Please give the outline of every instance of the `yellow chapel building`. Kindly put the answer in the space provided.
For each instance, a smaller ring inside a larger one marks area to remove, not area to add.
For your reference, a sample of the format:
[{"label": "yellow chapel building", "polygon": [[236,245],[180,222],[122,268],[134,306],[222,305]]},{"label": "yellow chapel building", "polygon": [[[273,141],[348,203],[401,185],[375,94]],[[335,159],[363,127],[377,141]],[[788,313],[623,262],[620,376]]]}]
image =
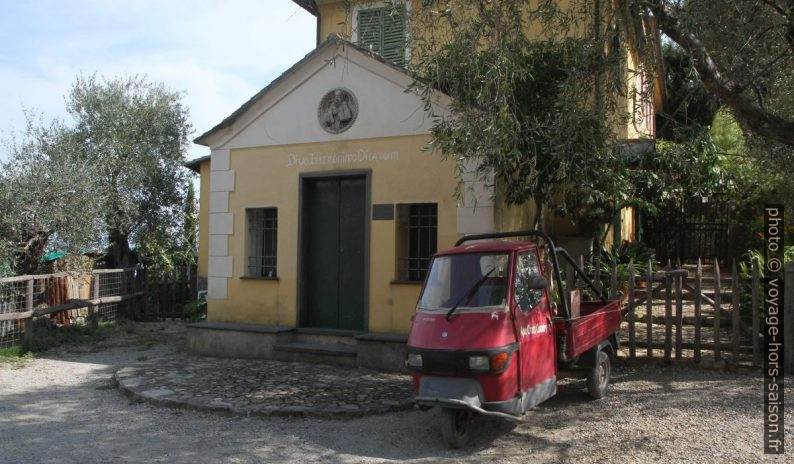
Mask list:
[{"label": "yellow chapel building", "polygon": [[[210,355],[327,362],[385,369],[401,369],[404,345],[431,254],[452,246],[461,235],[527,228],[527,208],[506,207],[486,183],[467,170],[456,177],[456,163],[426,149],[433,123],[418,95],[404,90],[414,81],[404,68],[409,58],[405,40],[391,41],[394,36],[407,38],[409,13],[422,5],[419,0],[402,0],[406,15],[388,15],[386,1],[294,0],[317,18],[317,47],[219,123],[194,141],[209,148],[210,154],[186,164],[200,176],[199,280],[207,292],[208,321],[188,327],[188,346],[192,351]],[[629,145],[653,142],[653,104],[627,100],[634,118],[620,132]],[[549,214],[545,226],[559,243],[582,246],[574,228]],[[621,216],[617,240],[631,239],[634,232],[633,213],[628,209]],[[446,114],[450,98],[438,93],[433,106],[434,114]],[[652,24],[645,22],[647,36],[658,39]],[[651,85],[641,74],[630,85]],[[628,67],[638,59],[627,50]],[[348,41],[338,34],[350,30]],[[458,187],[465,198],[454,197]]]}]

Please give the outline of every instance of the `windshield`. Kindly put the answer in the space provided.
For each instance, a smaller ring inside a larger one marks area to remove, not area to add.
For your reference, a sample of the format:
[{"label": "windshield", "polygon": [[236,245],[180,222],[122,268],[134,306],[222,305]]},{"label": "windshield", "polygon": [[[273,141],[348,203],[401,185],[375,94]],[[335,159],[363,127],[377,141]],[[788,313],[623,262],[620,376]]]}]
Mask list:
[{"label": "windshield", "polygon": [[[504,253],[500,254],[488,253],[472,253],[438,257],[434,258],[424,289],[420,298],[419,305],[419,310],[450,310],[457,302],[459,310],[501,307],[506,306],[507,288],[508,255]],[[472,290],[482,280],[481,285],[466,299],[466,294]]]}]

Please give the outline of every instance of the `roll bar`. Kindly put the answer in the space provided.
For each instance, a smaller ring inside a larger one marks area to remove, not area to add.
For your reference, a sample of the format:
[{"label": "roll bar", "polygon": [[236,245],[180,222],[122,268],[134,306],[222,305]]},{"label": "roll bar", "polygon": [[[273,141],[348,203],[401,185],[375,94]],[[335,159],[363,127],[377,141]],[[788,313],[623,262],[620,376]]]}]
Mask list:
[{"label": "roll bar", "polygon": [[504,232],[466,235],[460,238],[455,244],[456,247],[468,241],[490,239],[517,237],[539,237],[547,243],[552,253],[550,253],[553,269],[554,278],[557,283],[559,298],[562,305],[565,318],[570,320],[570,309],[568,305],[568,301],[563,292],[563,286],[557,254],[562,255],[575,271],[604,303],[608,302],[606,296],[600,291],[596,287],[592,281],[577,264],[566,250],[560,247],[556,247],[553,241],[545,232],[537,230],[522,230],[524,231]]}]

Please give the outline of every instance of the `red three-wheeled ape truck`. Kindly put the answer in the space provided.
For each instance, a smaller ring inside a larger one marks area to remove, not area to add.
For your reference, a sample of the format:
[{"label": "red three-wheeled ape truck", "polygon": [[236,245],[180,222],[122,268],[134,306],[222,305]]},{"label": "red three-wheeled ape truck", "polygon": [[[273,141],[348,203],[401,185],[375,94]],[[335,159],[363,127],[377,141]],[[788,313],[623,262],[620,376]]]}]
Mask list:
[{"label": "red three-wheeled ape truck", "polygon": [[[557,379],[566,376],[586,377],[588,393],[594,398],[603,397],[609,383],[611,363],[618,350],[618,331],[622,316],[619,302],[607,300],[564,249],[556,247],[548,235],[538,230],[463,236],[453,248],[434,255],[421,292],[408,341],[407,365],[413,372],[417,403],[421,408],[442,407],[442,436],[449,447],[460,447],[468,441],[473,414],[496,416],[514,420],[519,419],[529,410],[555,394]],[[557,256],[563,256],[578,275],[601,300],[580,302],[575,291],[565,295]],[[556,302],[550,293],[536,242],[495,240],[509,237],[532,237],[545,240],[557,292]]]}]

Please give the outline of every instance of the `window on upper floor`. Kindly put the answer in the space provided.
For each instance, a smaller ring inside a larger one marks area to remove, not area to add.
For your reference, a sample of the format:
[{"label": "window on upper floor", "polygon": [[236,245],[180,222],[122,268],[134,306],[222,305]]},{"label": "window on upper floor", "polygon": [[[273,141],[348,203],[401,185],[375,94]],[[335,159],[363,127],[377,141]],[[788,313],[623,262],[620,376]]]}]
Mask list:
[{"label": "window on upper floor", "polygon": [[354,27],[357,44],[365,49],[369,49],[380,55],[385,59],[399,66],[405,66],[406,62],[407,34],[407,9],[405,3],[396,3],[392,5],[385,5],[370,8],[366,6],[358,10],[354,16],[356,23]]},{"label": "window on upper floor", "polygon": [[248,262],[247,277],[270,278],[277,277],[276,269],[277,247],[277,208],[251,208],[246,210],[248,231]]}]

